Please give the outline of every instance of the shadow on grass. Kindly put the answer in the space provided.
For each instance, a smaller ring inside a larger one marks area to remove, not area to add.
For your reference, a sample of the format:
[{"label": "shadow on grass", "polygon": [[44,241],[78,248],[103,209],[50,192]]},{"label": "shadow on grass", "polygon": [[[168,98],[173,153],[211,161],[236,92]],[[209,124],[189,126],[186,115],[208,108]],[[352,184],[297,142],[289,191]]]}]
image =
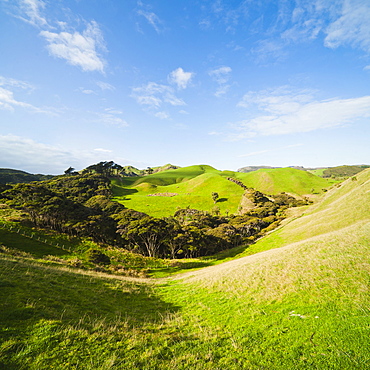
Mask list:
[{"label": "shadow on grass", "polygon": [[179,308],[164,301],[156,294],[152,286],[144,283],[87,275],[76,272],[63,270],[31,262],[18,258],[13,259],[0,256],[0,318],[0,336],[16,332],[41,319],[52,320],[58,320],[71,325],[81,325],[89,327],[94,321],[104,319],[106,324],[116,324],[117,320],[124,320],[129,327],[140,327],[146,323],[154,323],[162,320],[166,313],[175,313]]},{"label": "shadow on grass", "polygon": [[[76,365],[76,369],[90,368],[91,352],[93,348],[94,362],[100,362],[99,358],[106,356],[112,348],[124,340],[129,344],[132,336],[142,347],[143,352],[146,347],[146,340],[163,328],[166,318],[178,311],[178,307],[161,299],[152,285],[103,277],[86,275],[76,272],[62,270],[18,258],[8,258],[0,255],[0,369],[26,369],[28,365],[43,358],[41,369],[58,368],[58,361],[68,362],[72,360]],[[122,348],[122,356],[126,355],[126,347]],[[98,337],[100,342],[98,347],[95,345]],[[186,337],[178,337],[186,341]],[[172,334],[168,333],[169,340]]]},{"label": "shadow on grass", "polygon": [[115,197],[124,197],[133,194],[137,193],[139,191],[136,189],[129,189],[118,186],[113,186],[113,193]]},{"label": "shadow on grass", "polygon": [[58,256],[67,255],[71,254],[69,252],[60,248],[54,247],[43,242],[39,240],[30,238],[22,235],[15,232],[0,228],[0,244],[4,245],[11,248],[17,249],[21,251],[29,253],[36,258],[40,258],[46,255],[53,255]]},{"label": "shadow on grass", "polygon": [[228,201],[228,198],[221,198],[217,199],[216,203],[220,203]]}]

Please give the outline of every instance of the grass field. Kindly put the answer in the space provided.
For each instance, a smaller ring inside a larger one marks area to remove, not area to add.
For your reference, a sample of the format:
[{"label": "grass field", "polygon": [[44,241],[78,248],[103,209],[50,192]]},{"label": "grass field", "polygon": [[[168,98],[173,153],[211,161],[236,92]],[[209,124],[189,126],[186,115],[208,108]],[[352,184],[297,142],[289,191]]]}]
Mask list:
[{"label": "grass field", "polygon": [[0,368],[9,369],[186,369],[206,370],[273,369],[313,369],[364,370],[370,368],[370,252],[370,169],[326,193],[320,202],[304,209],[304,213],[291,219],[281,227],[245,250],[244,256],[227,262],[163,279],[130,279],[48,265],[40,260],[0,254]]},{"label": "grass field", "polygon": [[[323,179],[304,171],[290,168],[260,170],[249,173],[243,173],[228,171],[219,171],[210,166],[200,165],[161,172],[143,177],[133,177],[113,180],[114,199],[127,207],[158,217],[173,215],[178,208],[194,208],[210,212],[217,206],[222,214],[237,214],[244,189],[227,179],[229,177],[240,180],[247,186],[268,194],[276,194],[285,192],[298,196],[320,194],[334,183],[332,180]],[[219,195],[219,200],[214,204],[211,193],[216,191]],[[157,196],[149,196],[154,194]]]}]

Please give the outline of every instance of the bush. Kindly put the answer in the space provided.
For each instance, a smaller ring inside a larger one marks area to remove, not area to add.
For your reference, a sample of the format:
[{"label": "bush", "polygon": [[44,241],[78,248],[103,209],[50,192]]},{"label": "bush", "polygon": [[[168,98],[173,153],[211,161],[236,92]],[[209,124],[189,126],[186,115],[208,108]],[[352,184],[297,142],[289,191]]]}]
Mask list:
[{"label": "bush", "polygon": [[96,264],[101,264],[106,265],[110,264],[110,260],[109,256],[106,255],[100,251],[96,249],[89,249],[87,252],[87,257],[89,262]]}]

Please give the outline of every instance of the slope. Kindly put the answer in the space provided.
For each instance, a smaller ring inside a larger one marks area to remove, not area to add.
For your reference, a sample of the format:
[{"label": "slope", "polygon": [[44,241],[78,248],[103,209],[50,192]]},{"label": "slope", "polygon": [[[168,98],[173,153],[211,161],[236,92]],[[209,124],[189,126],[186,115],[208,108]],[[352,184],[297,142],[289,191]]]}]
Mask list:
[{"label": "slope", "polygon": [[248,186],[268,194],[276,194],[282,192],[292,193],[300,196],[320,192],[335,182],[321,178],[306,171],[290,168],[277,168],[275,169],[262,169],[245,174],[241,173],[236,176],[239,178]]},{"label": "slope", "polygon": [[[227,338],[243,355],[235,355],[236,361],[245,364],[247,369],[367,369],[370,364],[369,346],[370,306],[369,282],[370,276],[370,170],[357,174],[357,181],[347,180],[341,187],[332,189],[318,205],[309,210],[306,215],[291,222],[254,245],[248,252],[256,254],[180,276],[172,291],[173,300],[182,301],[196,318],[189,318],[190,323],[197,322],[212,329],[220,337]],[[238,368],[233,366],[230,359],[230,368]]]},{"label": "slope", "polygon": [[139,178],[124,178],[120,180],[113,180],[115,200],[121,202],[127,207],[156,216],[171,216],[178,207],[183,208],[189,207],[211,212],[215,205],[212,200],[211,193],[217,192],[220,198],[216,205],[220,210],[222,214],[231,213],[237,213],[243,191],[241,187],[227,179],[232,178],[242,181],[246,186],[251,187],[268,194],[276,194],[282,192],[288,192],[299,197],[313,192],[322,194],[322,189],[328,188],[333,182],[300,170],[288,168],[269,170],[261,170],[246,174],[230,171],[219,171],[209,166],[202,165],[186,167],[179,169],[166,171]]}]

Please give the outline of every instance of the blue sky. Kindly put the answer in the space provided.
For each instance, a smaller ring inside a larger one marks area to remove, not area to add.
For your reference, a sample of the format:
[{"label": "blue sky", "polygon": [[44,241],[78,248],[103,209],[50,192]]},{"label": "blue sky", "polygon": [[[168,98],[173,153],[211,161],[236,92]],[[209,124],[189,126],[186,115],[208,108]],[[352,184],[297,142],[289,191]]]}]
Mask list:
[{"label": "blue sky", "polygon": [[113,160],[117,163],[143,168],[171,163],[177,165],[209,164],[219,169],[235,170],[243,166],[256,165],[282,166],[299,165],[311,167],[370,163],[370,0],[249,0],[245,1],[169,0],[135,1],[123,0],[0,0],[0,167],[21,169],[29,172],[59,174],[71,165],[78,170],[103,160]]}]

